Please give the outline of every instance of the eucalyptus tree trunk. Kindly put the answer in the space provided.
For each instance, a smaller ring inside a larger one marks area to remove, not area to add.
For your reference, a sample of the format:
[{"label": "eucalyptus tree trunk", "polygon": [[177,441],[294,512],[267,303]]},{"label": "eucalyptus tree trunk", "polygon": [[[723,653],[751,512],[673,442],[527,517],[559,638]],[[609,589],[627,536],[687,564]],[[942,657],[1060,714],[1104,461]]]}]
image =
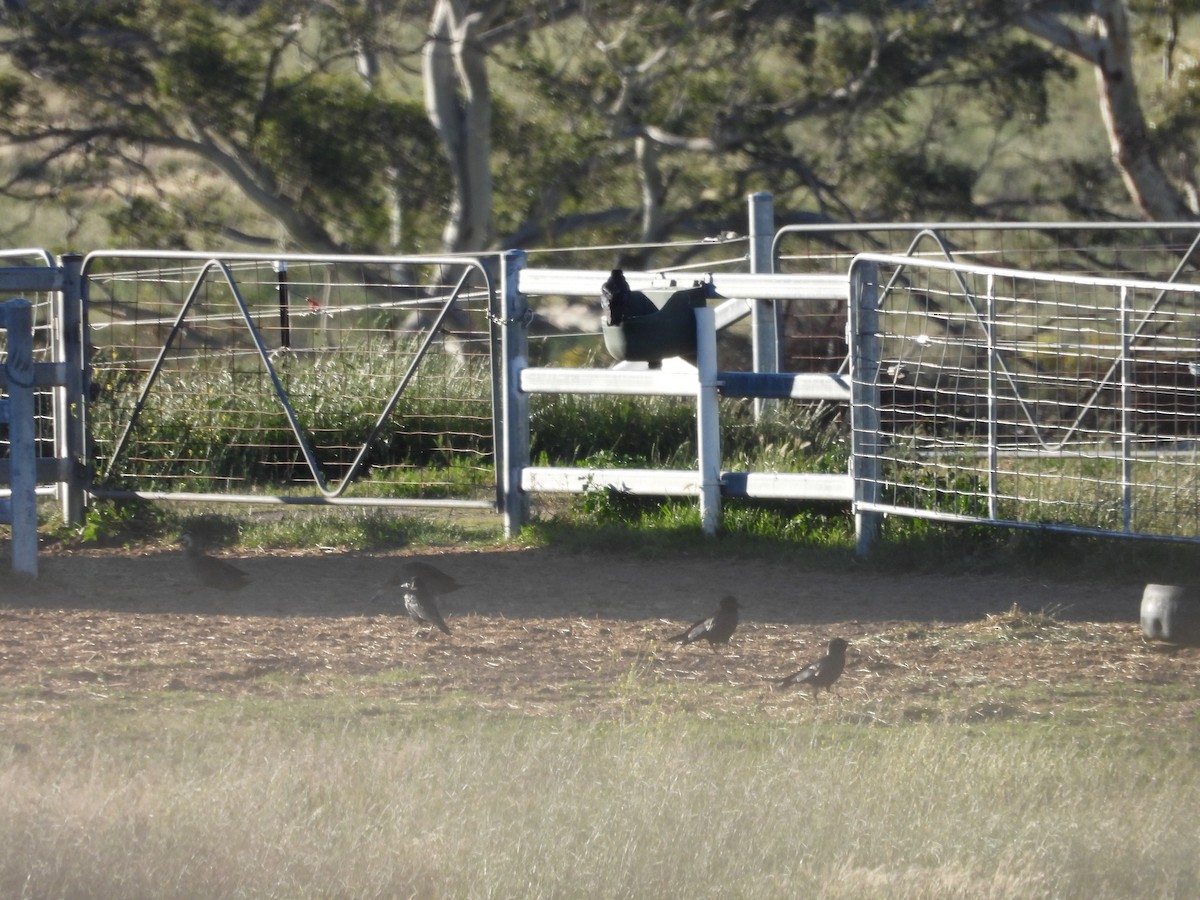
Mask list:
[{"label": "eucalyptus tree trunk", "polygon": [[423,73],[426,108],[431,122],[438,132],[451,172],[453,191],[447,223],[443,232],[443,248],[448,252],[483,250],[493,242],[490,154],[491,101],[486,68],[486,58],[479,40],[484,18],[481,13],[468,13],[465,0],[436,0],[423,56]]},{"label": "eucalyptus tree trunk", "polygon": [[1126,5],[1118,0],[1102,0],[1094,5],[1093,26],[1103,45],[1095,67],[1101,110],[1114,159],[1130,194],[1148,218],[1160,220],[1179,220],[1191,218],[1197,211],[1188,207],[1183,195],[1164,174],[1150,139],[1133,72],[1130,30]]},{"label": "eucalyptus tree trunk", "polygon": [[1029,15],[1022,20],[1023,27],[1031,33],[1090,63],[1095,71],[1100,107],[1113,159],[1131,198],[1149,219],[1163,221],[1187,220],[1198,212],[1188,204],[1182,191],[1167,178],[1150,137],[1134,74],[1128,9],[1124,0],[1095,0],[1087,32],[1078,31],[1053,14]]},{"label": "eucalyptus tree trunk", "polygon": [[659,146],[644,136],[639,136],[635,142],[642,189],[642,214],[640,242],[651,243],[661,239],[664,216],[664,204],[666,191],[662,175],[658,165],[659,153]]}]

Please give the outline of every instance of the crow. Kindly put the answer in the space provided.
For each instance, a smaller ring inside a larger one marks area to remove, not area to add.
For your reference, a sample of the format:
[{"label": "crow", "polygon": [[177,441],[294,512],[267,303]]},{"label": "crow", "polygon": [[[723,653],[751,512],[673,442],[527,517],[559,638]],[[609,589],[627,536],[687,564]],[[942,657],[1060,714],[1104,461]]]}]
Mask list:
[{"label": "crow", "polygon": [[668,639],[686,645],[701,639],[707,640],[715,653],[717,643],[727,644],[738,624],[738,610],[741,605],[733,596],[727,595],[720,602],[718,610],[710,616],[695,623],[688,629]]},{"label": "crow", "polygon": [[831,692],[833,685],[843,672],[845,664],[845,654],[849,643],[841,638],[834,638],[828,642],[827,653],[802,669],[776,682],[775,687],[779,689],[798,684],[803,684],[812,688],[814,697],[822,686]]},{"label": "crow", "polygon": [[183,532],[176,542],[183,546],[189,567],[196,576],[204,585],[226,591],[236,591],[245,586],[250,580],[250,576],[242,570],[232,564],[221,559],[209,556],[204,552],[196,538],[189,532]]},{"label": "crow", "polygon": [[[447,635],[451,633],[435,603],[435,595],[440,592],[434,586],[434,577],[425,574],[416,573],[403,583],[404,602],[407,612],[418,625],[427,624],[437,628]],[[455,590],[458,586],[455,582],[455,587],[448,590]],[[444,590],[439,593],[449,592]]]},{"label": "crow", "polygon": [[605,315],[605,325],[618,326],[631,317],[649,315],[659,311],[652,301],[642,293],[632,291],[621,269],[612,269],[609,278],[601,288],[601,305]]}]

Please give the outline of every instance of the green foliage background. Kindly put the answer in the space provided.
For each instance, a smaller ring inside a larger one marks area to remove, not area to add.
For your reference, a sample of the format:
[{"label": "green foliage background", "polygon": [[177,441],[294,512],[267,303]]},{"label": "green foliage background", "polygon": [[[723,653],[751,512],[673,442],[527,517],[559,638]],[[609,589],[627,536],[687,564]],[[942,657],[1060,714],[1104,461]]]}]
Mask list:
[{"label": "green foliage background", "polygon": [[[1064,4],[945,0],[925,4],[752,3],[728,0],[643,4],[627,0],[588,4],[585,16],[572,4],[541,0],[521,10],[493,2],[462,7],[482,17],[492,111],[490,141],[496,243],[539,247],[671,242],[744,229],[744,195],[772,191],[783,221],[1136,215],[1109,156],[1090,72],[1015,26],[1024,12],[1052,14],[1082,28]],[[169,247],[316,246],[358,252],[437,252],[454,198],[454,178],[425,108],[420,57],[435,0],[393,0],[341,5],[299,0],[211,4],[185,0],[129,0],[104,4],[31,0],[1,18],[0,207],[10,203],[9,241],[61,250],[80,242]],[[1152,140],[1185,188],[1196,130],[1188,47],[1194,31],[1194,2],[1131,3]],[[666,251],[628,250],[632,262],[665,261]],[[1160,76],[1172,27],[1175,74]],[[367,50],[379,71],[362,75]]]}]

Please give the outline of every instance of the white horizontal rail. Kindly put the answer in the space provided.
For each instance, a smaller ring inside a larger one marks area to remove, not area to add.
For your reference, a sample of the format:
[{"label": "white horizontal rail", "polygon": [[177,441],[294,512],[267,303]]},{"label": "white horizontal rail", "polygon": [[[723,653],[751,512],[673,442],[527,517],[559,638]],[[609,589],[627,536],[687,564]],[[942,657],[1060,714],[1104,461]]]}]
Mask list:
[{"label": "white horizontal rail", "polygon": [[[698,497],[701,489],[699,472],[690,470],[621,469],[603,469],[580,467],[528,467],[521,470],[521,488],[528,492],[563,493],[581,493],[598,488],[610,488],[636,495]],[[849,475],[813,473],[762,473],[722,472],[721,477],[721,493],[726,496],[760,499],[825,500],[847,502],[853,500],[853,482]]]},{"label": "white horizontal rail", "polygon": [[700,496],[700,477],[697,470],[611,469],[564,467],[528,467],[521,470],[521,488],[529,492],[568,493],[581,493],[594,488],[607,487],[638,495]]},{"label": "white horizontal rail", "polygon": [[714,313],[716,327],[719,331],[748,316],[753,312],[754,304],[750,299],[740,298],[727,300],[716,307]]},{"label": "white horizontal rail", "polygon": [[824,373],[778,373],[722,372],[718,376],[718,386],[721,393],[726,396],[747,397],[773,399],[821,400],[839,402],[850,402],[851,394],[848,376]]},{"label": "white horizontal rail", "polygon": [[696,372],[637,371],[600,369],[528,368],[520,371],[520,390],[526,393],[573,393],[674,396],[694,396],[698,389],[698,378]]},{"label": "white horizontal rail", "polygon": [[[849,281],[845,275],[827,274],[803,274],[761,275],[741,273],[704,273],[702,280],[711,282],[713,298],[743,298],[787,300],[813,300],[848,299]],[[611,275],[611,270],[575,269],[549,269],[527,268],[518,273],[517,288],[520,293],[532,296],[599,296],[601,287]],[[626,279],[632,290],[658,290],[691,287],[697,279],[692,274],[640,272],[625,272]]]},{"label": "white horizontal rail", "polygon": [[[698,388],[697,373],[634,370],[547,368],[527,368],[520,372],[520,390],[526,393],[566,393],[665,396],[694,396]],[[718,376],[718,390],[726,396],[849,402],[851,389],[844,375],[813,373],[762,373],[720,372]]]},{"label": "white horizontal rail", "polygon": [[849,296],[849,278],[843,274],[767,274],[719,273],[713,275],[713,287],[715,296],[722,298],[742,298],[788,300],[846,300]]},{"label": "white horizontal rail", "polygon": [[742,473],[726,472],[722,474],[722,493],[728,496],[758,499],[777,499],[852,502],[854,498],[853,479],[847,474],[825,473],[768,473],[764,472]]}]

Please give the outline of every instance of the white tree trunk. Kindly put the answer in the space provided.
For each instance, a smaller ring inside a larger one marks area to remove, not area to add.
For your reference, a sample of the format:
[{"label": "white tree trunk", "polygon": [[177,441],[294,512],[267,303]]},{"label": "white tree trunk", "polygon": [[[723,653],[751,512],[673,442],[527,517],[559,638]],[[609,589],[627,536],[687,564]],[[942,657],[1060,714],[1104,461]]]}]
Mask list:
[{"label": "white tree trunk", "polygon": [[1104,47],[1095,66],[1101,110],[1114,160],[1120,170],[1128,192],[1148,218],[1167,221],[1189,219],[1195,212],[1187,207],[1182,194],[1168,179],[1164,173],[1149,138],[1147,125],[1139,98],[1132,65],[1131,38],[1126,4],[1121,0],[1102,0],[1096,3],[1092,24]]},{"label": "white tree trunk", "polygon": [[642,216],[640,241],[644,243],[660,240],[663,221],[663,204],[666,191],[658,164],[659,150],[658,145],[643,136],[638,136],[635,143],[642,187]]},{"label": "white tree trunk", "polygon": [[1168,179],[1151,143],[1134,76],[1128,10],[1124,0],[1095,0],[1088,34],[1073,29],[1056,16],[1045,14],[1026,17],[1021,23],[1027,31],[1091,63],[1095,72],[1101,113],[1105,126],[1114,163],[1118,168],[1130,197],[1149,219],[1163,221],[1187,220],[1197,212],[1188,206],[1183,192]]},{"label": "white tree trunk", "polygon": [[465,0],[436,0],[423,56],[423,73],[426,107],[431,121],[438,133],[451,171],[453,195],[443,238],[444,251],[452,252],[483,250],[493,241],[490,151],[491,104],[485,57],[478,38],[483,16],[478,13],[467,13]]}]

